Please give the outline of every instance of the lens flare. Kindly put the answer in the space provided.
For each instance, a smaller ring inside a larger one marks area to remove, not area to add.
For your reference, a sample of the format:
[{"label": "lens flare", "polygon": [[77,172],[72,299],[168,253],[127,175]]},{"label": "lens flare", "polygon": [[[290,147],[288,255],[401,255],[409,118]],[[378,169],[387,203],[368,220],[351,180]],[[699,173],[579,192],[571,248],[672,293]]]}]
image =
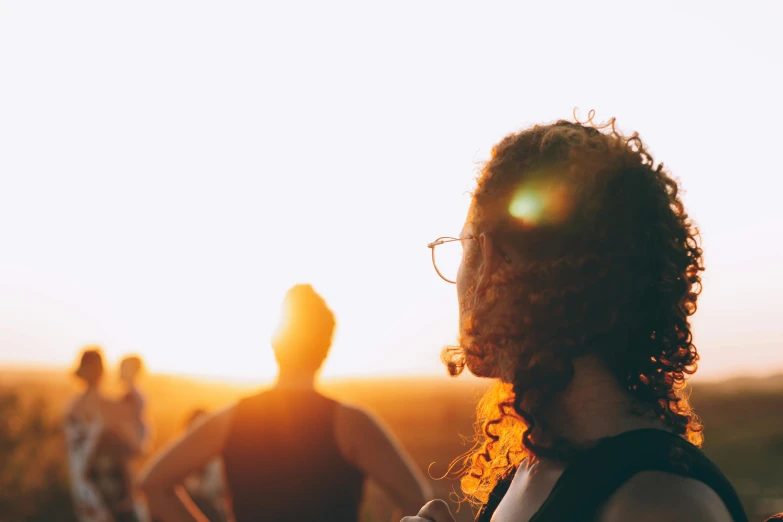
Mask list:
[{"label": "lens flare", "polygon": [[535,223],[539,221],[543,212],[545,206],[545,202],[541,194],[531,190],[523,188],[517,191],[512,200],[509,206],[509,212],[514,217],[529,223]]},{"label": "lens flare", "polygon": [[542,185],[526,184],[519,187],[512,198],[508,210],[510,215],[518,220],[524,226],[534,226],[542,224],[555,224],[564,221],[570,216],[571,206],[571,199],[565,186],[559,185]]}]

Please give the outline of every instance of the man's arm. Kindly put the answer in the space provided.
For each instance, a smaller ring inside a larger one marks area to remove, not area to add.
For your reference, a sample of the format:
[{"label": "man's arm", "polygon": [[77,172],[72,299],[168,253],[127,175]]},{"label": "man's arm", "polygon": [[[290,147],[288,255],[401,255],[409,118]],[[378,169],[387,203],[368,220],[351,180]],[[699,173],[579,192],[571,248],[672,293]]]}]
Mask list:
[{"label": "man's arm", "polygon": [[723,502],[714,490],[700,481],[665,472],[649,471],[637,474],[617,490],[604,507],[599,517],[599,522],[734,522]]},{"label": "man's arm", "polygon": [[381,422],[362,410],[344,405],[340,405],[338,410],[336,432],[341,451],[347,459],[383,488],[404,512],[418,512],[420,508],[433,495],[430,486],[411,458],[388,430],[384,428]]},{"label": "man's arm", "polygon": [[181,438],[172,442],[158,453],[140,474],[140,487],[146,496],[152,515],[167,522],[206,522],[206,518],[196,507],[180,485],[188,474],[202,469],[215,458],[221,455],[234,418],[235,406],[232,406],[202,421]]}]

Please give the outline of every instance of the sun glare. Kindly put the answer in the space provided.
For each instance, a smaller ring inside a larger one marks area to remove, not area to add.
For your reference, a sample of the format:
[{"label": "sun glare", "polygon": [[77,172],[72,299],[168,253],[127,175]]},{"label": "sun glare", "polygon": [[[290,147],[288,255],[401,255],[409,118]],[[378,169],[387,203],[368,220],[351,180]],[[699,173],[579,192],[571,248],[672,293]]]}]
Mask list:
[{"label": "sun glare", "polygon": [[289,306],[284,302],[280,307],[278,313],[273,329],[272,329],[270,338],[273,342],[281,336],[285,332],[286,328],[290,321],[291,315],[291,311]]},{"label": "sun glare", "polygon": [[525,222],[533,224],[539,221],[542,212],[544,208],[544,202],[541,194],[530,189],[526,188],[521,188],[514,196],[508,210],[512,216]]},{"label": "sun glare", "polygon": [[571,206],[566,188],[559,184],[542,185],[529,183],[519,187],[515,193],[509,205],[509,213],[524,226],[534,226],[545,223],[559,223],[568,217]]}]

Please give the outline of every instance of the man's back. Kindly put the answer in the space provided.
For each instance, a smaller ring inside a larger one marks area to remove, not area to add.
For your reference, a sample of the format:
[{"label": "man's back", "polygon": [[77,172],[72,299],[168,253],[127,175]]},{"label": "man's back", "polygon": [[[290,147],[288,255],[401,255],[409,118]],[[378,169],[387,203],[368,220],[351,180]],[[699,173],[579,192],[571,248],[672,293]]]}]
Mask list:
[{"label": "man's back", "polygon": [[279,521],[357,521],[364,477],[362,473],[344,457],[335,435],[335,420],[338,404],[312,390],[286,390],[276,389],[242,400],[237,406],[224,449],[225,472],[232,493],[234,514],[238,522],[262,518]]}]

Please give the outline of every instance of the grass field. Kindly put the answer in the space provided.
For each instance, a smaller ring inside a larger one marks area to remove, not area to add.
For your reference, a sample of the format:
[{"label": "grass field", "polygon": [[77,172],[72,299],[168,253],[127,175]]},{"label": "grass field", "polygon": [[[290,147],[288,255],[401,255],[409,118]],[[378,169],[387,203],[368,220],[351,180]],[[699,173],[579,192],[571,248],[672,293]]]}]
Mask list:
[{"label": "grass field", "polygon": [[[58,414],[77,390],[70,378],[60,372],[5,371],[0,385],[0,522],[71,520],[58,419]],[[694,391],[692,399],[706,426],[705,452],[718,463],[739,491],[752,520],[759,520],[775,511],[783,511],[783,377],[760,380],[745,380],[699,384]],[[323,392],[335,398],[364,406],[379,415],[394,432],[422,469],[432,477],[443,476],[451,461],[471,446],[464,439],[473,435],[474,406],[487,384],[471,378],[434,379],[392,379],[328,382],[320,386]],[[154,375],[143,382],[156,432],[156,445],[162,444],[180,432],[187,416],[196,407],[215,409],[251,392],[253,388]],[[388,521],[392,514],[392,503],[372,484],[367,485],[363,510],[365,521]],[[432,481],[438,497],[448,499],[458,488],[457,480],[447,478]],[[471,508],[464,503],[459,510],[458,521],[473,520]],[[116,383],[107,382],[107,393],[116,390]]]}]

